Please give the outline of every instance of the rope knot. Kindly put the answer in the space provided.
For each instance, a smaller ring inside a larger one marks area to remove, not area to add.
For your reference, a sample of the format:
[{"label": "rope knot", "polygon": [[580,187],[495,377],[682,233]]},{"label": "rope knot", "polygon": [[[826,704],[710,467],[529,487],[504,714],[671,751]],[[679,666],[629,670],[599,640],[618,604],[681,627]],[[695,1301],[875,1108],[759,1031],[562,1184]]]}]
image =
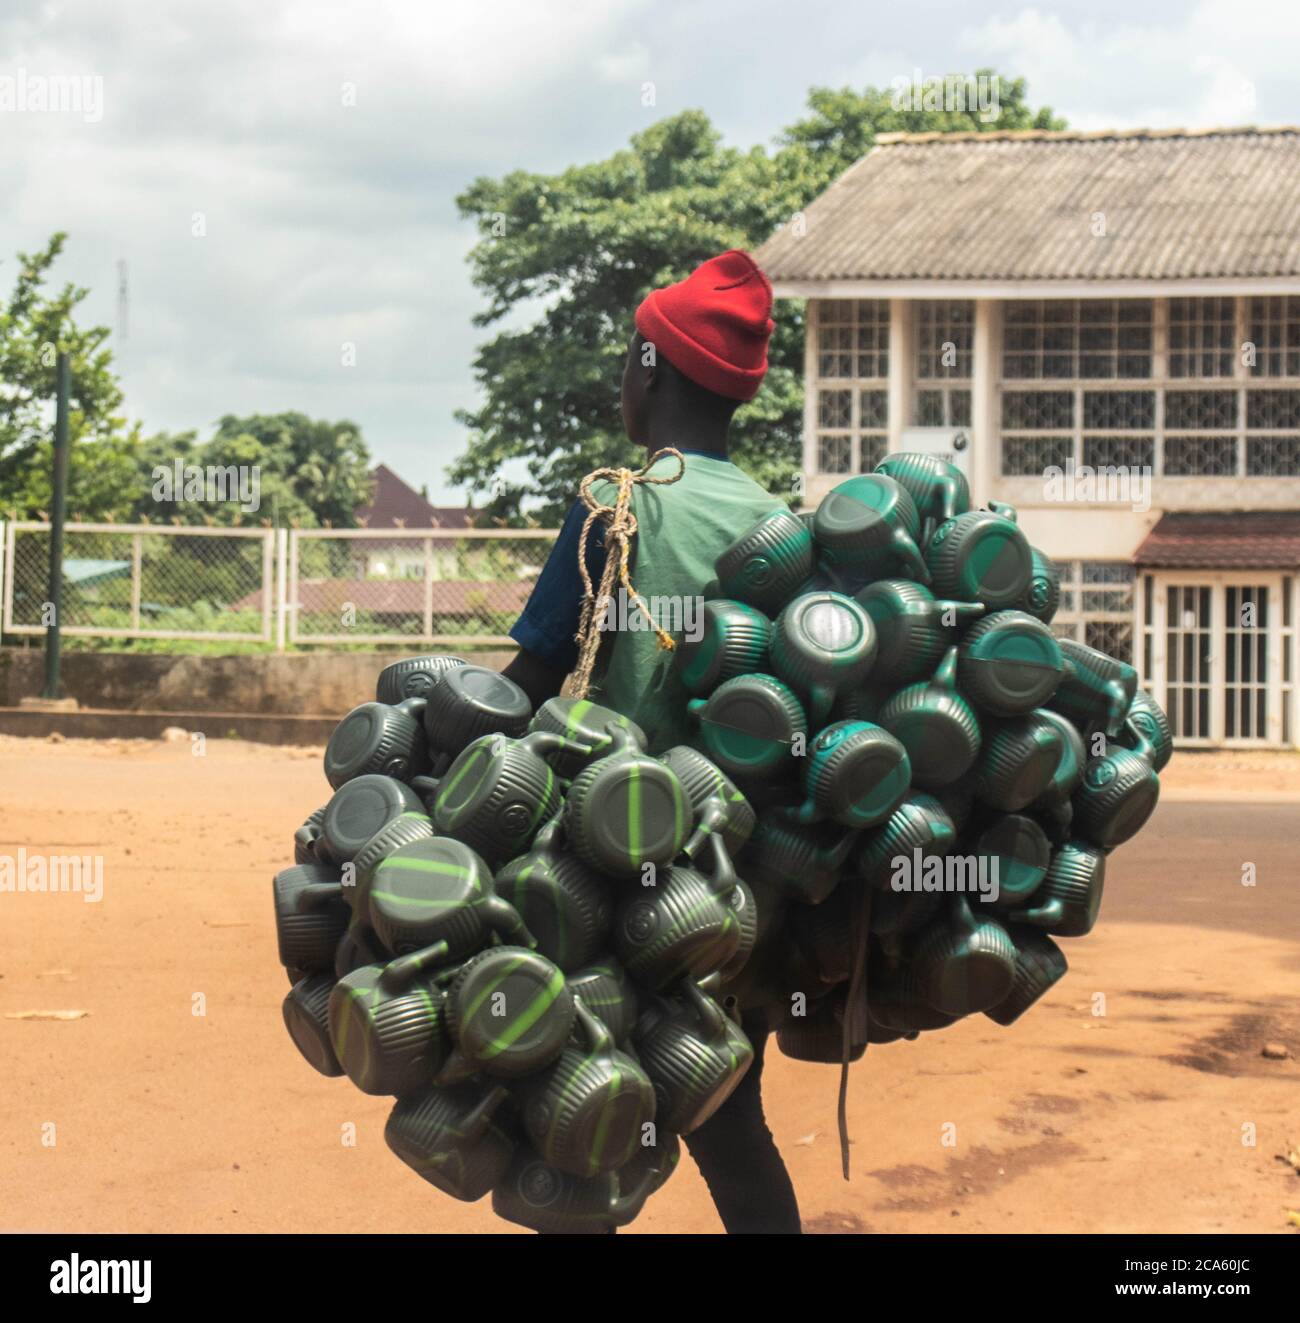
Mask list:
[{"label": "rope knot", "polygon": [[[579,648],[578,661],[565,689],[570,696],[584,698],[589,689],[600,641],[599,611],[602,603],[610,601],[616,577],[626,595],[655,632],[661,649],[673,651],[676,642],[654,619],[649,608],[632,583],[629,567],[631,541],[639,527],[631,506],[633,487],[640,485],[669,485],[682,479],[686,464],[680,451],[668,446],[653,453],[641,469],[603,467],[590,473],[580,482],[579,495],[588,512],[582,527],[578,552],[579,568],[584,590],[577,641]],[[587,566],[587,547],[597,520],[603,523],[606,557],[598,590],[594,588]],[[664,456],[678,460],[678,471],[671,476],[651,477],[650,470]],[[610,481],[617,487],[613,504],[602,504],[592,490],[598,481]]]}]

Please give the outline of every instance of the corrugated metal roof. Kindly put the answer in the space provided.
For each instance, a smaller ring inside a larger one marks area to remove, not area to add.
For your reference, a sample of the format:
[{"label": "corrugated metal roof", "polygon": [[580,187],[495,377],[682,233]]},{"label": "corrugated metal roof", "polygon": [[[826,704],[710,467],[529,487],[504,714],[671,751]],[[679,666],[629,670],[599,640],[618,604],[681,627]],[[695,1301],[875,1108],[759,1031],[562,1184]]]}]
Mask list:
[{"label": "corrugated metal roof", "polygon": [[1236,511],[1232,512],[1170,512],[1163,515],[1133,556],[1135,564],[1143,568],[1233,569],[1300,569],[1300,511]]},{"label": "corrugated metal roof", "polygon": [[[803,235],[787,225],[755,255],[773,281],[848,280],[1119,280],[1297,276],[1300,265],[1300,127],[1086,133],[1050,132],[881,135],[873,148],[805,209]],[[1104,216],[1105,237],[1094,235],[1095,215]]]}]

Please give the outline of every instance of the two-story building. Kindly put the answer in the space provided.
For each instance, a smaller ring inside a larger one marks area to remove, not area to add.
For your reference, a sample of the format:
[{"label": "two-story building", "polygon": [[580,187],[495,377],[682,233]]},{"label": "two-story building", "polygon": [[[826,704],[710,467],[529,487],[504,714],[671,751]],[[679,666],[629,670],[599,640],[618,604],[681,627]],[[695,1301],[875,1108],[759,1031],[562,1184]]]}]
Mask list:
[{"label": "two-story building", "polygon": [[758,251],[779,297],[806,299],[804,468],[807,505],[851,473],[870,470],[887,451],[926,449],[947,455],[966,469],[977,505],[994,498],[1015,504],[1028,539],[1057,562],[1064,584],[1057,631],[1131,660],[1168,711],[1181,745],[1300,745],[1297,628],[1300,606],[1300,128],[1204,131],[1050,132],[887,136]]}]

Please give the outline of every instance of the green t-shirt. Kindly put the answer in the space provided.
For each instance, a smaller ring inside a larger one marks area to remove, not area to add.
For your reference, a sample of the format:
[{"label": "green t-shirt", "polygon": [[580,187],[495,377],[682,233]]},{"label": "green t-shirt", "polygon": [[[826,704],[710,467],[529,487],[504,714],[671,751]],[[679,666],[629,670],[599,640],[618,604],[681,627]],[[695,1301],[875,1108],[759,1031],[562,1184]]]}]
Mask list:
[{"label": "green t-shirt", "polygon": [[[681,479],[669,485],[633,487],[632,508],[638,522],[631,564],[632,583],[657,620],[678,641],[702,625],[701,610],[706,589],[715,581],[714,560],[769,512],[784,505],[728,460],[689,452]],[[634,720],[646,730],[651,752],[660,752],[691,737],[686,705],[690,696],[672,672],[673,653],[662,648],[657,636],[631,602],[623,604],[616,579],[613,604],[606,616],[617,627],[612,644],[606,646],[589,696]],[[659,461],[650,472],[656,477],[676,473],[677,461],[670,456]],[[597,484],[594,494],[605,504],[614,503],[614,484]]]}]

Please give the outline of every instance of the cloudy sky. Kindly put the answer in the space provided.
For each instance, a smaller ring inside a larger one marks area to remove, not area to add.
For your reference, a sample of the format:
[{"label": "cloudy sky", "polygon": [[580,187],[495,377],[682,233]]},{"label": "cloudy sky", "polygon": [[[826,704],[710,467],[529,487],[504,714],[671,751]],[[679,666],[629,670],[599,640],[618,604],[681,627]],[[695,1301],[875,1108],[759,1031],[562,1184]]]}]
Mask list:
[{"label": "cloudy sky", "polygon": [[[0,80],[40,74],[102,78],[102,115],[0,112],[0,289],[9,286],[14,252],[39,247],[56,228],[71,233],[61,275],[92,287],[88,317],[117,325],[117,262],[129,264],[129,335],[114,344],[130,415],[150,429],[208,429],[221,413],[290,410],[359,422],[374,454],[441,501],[454,499],[442,472],[465,440],[452,412],[474,404],[472,315],[478,305],[464,259],[474,234],[457,216],[453,198],[473,178],[519,168],[547,171],[610,154],[653,118],[700,106],[735,145],[765,142],[800,114],[808,87],[875,84],[990,66],[1028,78],[1031,102],[1050,104],[1076,128],[1300,123],[1300,88],[1295,77],[1300,8],[1293,0],[1159,0],[882,4],[853,0],[367,0],[118,0],[6,0],[0,12]],[[643,83],[655,83],[656,106],[642,105]],[[344,366],[342,345],[355,345],[355,365]]]}]

